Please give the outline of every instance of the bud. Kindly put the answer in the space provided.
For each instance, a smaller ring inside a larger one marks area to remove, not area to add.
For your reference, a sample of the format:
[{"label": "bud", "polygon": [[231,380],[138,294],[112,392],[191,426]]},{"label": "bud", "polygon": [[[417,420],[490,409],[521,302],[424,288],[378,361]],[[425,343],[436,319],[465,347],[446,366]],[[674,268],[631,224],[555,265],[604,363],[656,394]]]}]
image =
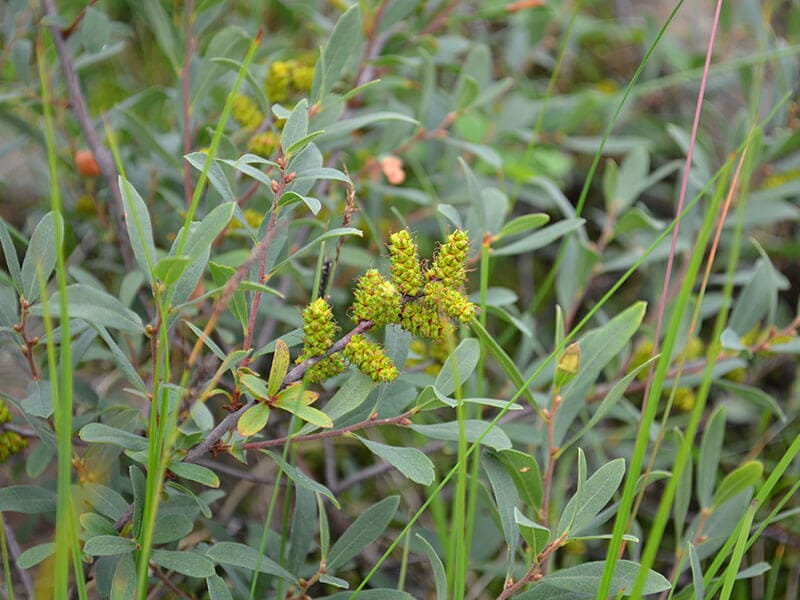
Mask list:
[{"label": "bud", "polygon": [[578,343],[573,343],[566,348],[558,361],[554,379],[555,387],[559,389],[570,382],[578,372],[580,365],[580,348]]},{"label": "bud", "polygon": [[83,149],[75,152],[74,158],[75,160],[77,172],[82,176],[87,177],[96,177],[101,174],[101,170],[92,152],[88,150]]}]

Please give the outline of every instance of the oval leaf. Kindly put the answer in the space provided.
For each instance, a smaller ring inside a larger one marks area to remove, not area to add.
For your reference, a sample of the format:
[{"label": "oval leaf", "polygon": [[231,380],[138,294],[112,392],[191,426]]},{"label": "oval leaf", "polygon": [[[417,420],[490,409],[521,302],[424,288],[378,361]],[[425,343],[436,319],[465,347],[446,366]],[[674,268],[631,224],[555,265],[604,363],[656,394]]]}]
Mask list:
[{"label": "oval leaf", "polygon": [[720,484],[715,492],[713,501],[712,508],[716,508],[725,502],[731,499],[752,486],[756,485],[760,479],[763,472],[763,465],[760,461],[752,460],[741,465],[725,477]]},{"label": "oval leaf", "polygon": [[380,501],[369,508],[361,514],[333,545],[327,557],[327,567],[329,571],[333,571],[342,566],[361,552],[363,548],[383,534],[396,513],[400,500],[399,496],[391,496]]},{"label": "oval leaf", "polygon": [[109,535],[100,535],[89,539],[84,546],[84,552],[91,556],[109,556],[129,553],[136,549],[136,543],[132,539]]},{"label": "oval leaf", "polygon": [[257,568],[259,572],[274,575],[292,583],[296,583],[296,577],[268,557],[260,554],[254,549],[244,544],[229,542],[219,542],[207,550],[206,556],[217,563],[231,565],[253,571]]},{"label": "oval leaf", "polygon": [[174,551],[158,549],[154,549],[151,554],[150,560],[166,569],[180,573],[187,576],[201,578],[208,577],[214,574],[214,563],[207,557],[191,551]]},{"label": "oval leaf", "polygon": [[268,386],[268,394],[270,397],[277,394],[284,379],[288,371],[290,356],[288,345],[281,339],[276,340],[274,355],[269,375]]},{"label": "oval leaf", "polygon": [[238,422],[237,427],[238,433],[244,437],[248,437],[253,435],[262,429],[266,424],[269,418],[270,410],[265,404],[258,402],[243,413]]},{"label": "oval leaf", "polygon": [[435,476],[434,464],[426,455],[416,448],[396,447],[369,440],[358,436],[353,436],[358,439],[372,452],[396,468],[405,476],[415,482],[426,486],[432,483]]}]

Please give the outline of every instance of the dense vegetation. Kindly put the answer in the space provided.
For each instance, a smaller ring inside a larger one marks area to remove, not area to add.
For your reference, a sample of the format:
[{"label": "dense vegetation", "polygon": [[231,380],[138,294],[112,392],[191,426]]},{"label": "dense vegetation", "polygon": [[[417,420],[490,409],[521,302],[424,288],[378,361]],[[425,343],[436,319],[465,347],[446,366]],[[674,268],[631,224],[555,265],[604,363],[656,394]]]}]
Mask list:
[{"label": "dense vegetation", "polygon": [[791,2],[730,2],[721,7],[652,2],[449,0],[95,2],[11,0],[1,7],[0,174],[0,548],[3,598],[302,598],[573,599],[655,595],[664,598],[796,598],[800,579],[798,382],[800,266],[799,7]]}]

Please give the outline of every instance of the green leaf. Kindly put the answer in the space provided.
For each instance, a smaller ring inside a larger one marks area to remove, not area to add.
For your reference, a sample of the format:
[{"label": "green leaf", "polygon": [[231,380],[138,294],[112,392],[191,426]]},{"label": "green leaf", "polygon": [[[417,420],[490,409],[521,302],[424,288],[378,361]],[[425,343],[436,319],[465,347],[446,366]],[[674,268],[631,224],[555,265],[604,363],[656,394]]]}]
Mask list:
[{"label": "green leaf", "polygon": [[[316,427],[329,429],[333,427],[333,422],[327,414],[313,407],[307,405],[293,400],[285,402],[276,402],[275,406],[293,414],[302,420]],[[315,392],[305,392],[305,394],[311,394]]]},{"label": "green leaf", "polygon": [[537,556],[545,547],[550,539],[551,533],[548,528],[533,521],[525,516],[525,515],[515,508],[514,511],[514,517],[523,538],[531,549],[533,556]]},{"label": "green leaf", "polygon": [[86,7],[83,20],[80,27],[81,42],[86,52],[93,54],[101,51],[109,40],[109,28],[110,22],[107,16],[102,12],[91,6]]},{"label": "green leaf", "polygon": [[567,234],[583,226],[586,219],[578,218],[572,218],[560,221],[541,230],[501,247],[492,250],[492,256],[500,256],[515,255],[530,252],[544,247]]},{"label": "green leaf", "polygon": [[82,428],[79,432],[80,439],[88,443],[106,443],[118,446],[134,451],[146,451],[149,445],[148,439],[129,432],[100,423],[89,423]]},{"label": "green leaf", "polygon": [[534,457],[518,450],[508,449],[497,452],[497,458],[504,464],[524,502],[529,506],[536,509],[541,508],[543,490],[543,486],[539,467]]},{"label": "green leaf", "polygon": [[169,60],[175,74],[180,72],[182,60],[181,43],[172,19],[162,6],[159,0],[145,0],[136,5],[144,15],[159,46]]},{"label": "green leaf", "polygon": [[196,464],[177,461],[172,461],[169,466],[169,470],[179,477],[200,483],[208,487],[214,488],[218,488],[220,484],[220,480],[214,471],[206,467]]},{"label": "green leaf", "polygon": [[559,455],[563,454],[565,450],[579,440],[599,422],[618,402],[623,396],[628,387],[632,381],[641,370],[649,366],[650,363],[657,359],[659,355],[656,355],[628,373],[611,388],[599,405],[587,423],[569,441],[562,443],[559,449]]},{"label": "green leaf", "polygon": [[114,526],[114,520],[93,512],[86,512],[81,514],[79,519],[80,523],[88,537],[92,537],[98,535],[119,535]]},{"label": "green leaf", "polygon": [[704,587],[704,580],[702,568],[694,543],[687,543],[689,560],[692,574],[692,581],[694,588],[695,598],[705,598]]},{"label": "green leaf", "polygon": [[322,208],[321,202],[316,198],[303,195],[293,191],[287,191],[279,197],[278,206],[280,207],[287,206],[299,202],[303,202],[315,217]]},{"label": "green leaf", "polygon": [[[357,592],[357,600],[416,600],[414,596],[406,592],[390,588],[378,588]],[[325,600],[348,600],[353,597],[353,592],[347,591],[325,596]]]},{"label": "green leaf", "polygon": [[[676,537],[682,538],[688,512],[692,500],[693,463],[690,459],[686,464],[681,474],[679,483],[676,489],[672,509]],[[680,448],[684,440],[682,432],[676,428],[673,433],[675,448]],[[671,477],[672,473],[666,472],[665,477]],[[655,473],[651,471],[651,477]]]},{"label": "green leaf", "polygon": [[447,579],[445,570],[441,559],[431,544],[421,535],[418,533],[414,535],[420,541],[427,556],[430,562],[434,577],[436,600],[447,600]]},{"label": "green leaf", "polygon": [[475,338],[467,338],[461,342],[447,359],[441,369],[433,386],[440,392],[446,396],[451,394],[468,379],[474,370],[480,357],[480,344]]},{"label": "green leaf", "polygon": [[167,284],[175,283],[182,275],[191,261],[191,257],[184,255],[179,256],[166,256],[159,260],[153,270],[154,277]]},{"label": "green leaf", "polygon": [[315,79],[320,81],[313,91],[312,96],[317,102],[326,96],[338,79],[344,66],[354,53],[359,42],[363,36],[361,26],[361,14],[358,4],[354,4],[340,16],[335,25],[327,44],[324,46],[321,58],[317,63],[317,70],[321,69],[320,77],[315,72]]},{"label": "green leaf", "polygon": [[209,595],[209,600],[233,600],[228,584],[223,578],[215,574],[206,578],[206,584]]},{"label": "green leaf", "polygon": [[[605,561],[589,562],[557,571],[544,577],[540,582],[569,592],[589,594],[593,597],[599,587]],[[631,590],[640,568],[640,564],[627,560],[616,560],[609,594],[616,596],[625,590]],[[644,595],[658,593],[671,588],[670,583],[667,579],[657,572],[650,570],[642,591]]]},{"label": "green leaf", "polygon": [[90,556],[109,556],[130,553],[136,549],[136,542],[132,539],[109,535],[100,535],[89,539],[84,546],[83,551]]},{"label": "green leaf", "polygon": [[175,551],[159,549],[155,549],[151,551],[150,560],[164,568],[191,577],[203,578],[208,577],[214,574],[214,563],[206,556],[190,551]]},{"label": "green leaf", "polygon": [[5,220],[0,217],[0,246],[2,248],[5,259],[5,263],[12,282],[15,289],[18,293],[22,293],[24,287],[20,269],[20,264],[16,250]]},{"label": "green leaf", "polygon": [[291,255],[273,266],[270,272],[274,272],[289,262],[298,258],[307,251],[323,241],[333,238],[352,235],[363,237],[363,233],[360,229],[349,227],[342,227],[329,230],[316,238],[301,248],[295,251]]},{"label": "green leaf", "polygon": [[[449,422],[425,425],[419,424],[413,424],[408,427],[429,438],[450,441],[459,441],[459,422]],[[491,447],[496,450],[508,449],[512,447],[510,439],[498,426],[493,426],[481,440],[481,444]],[[474,443],[489,428],[490,424],[484,420],[464,420],[464,426],[467,442]]]},{"label": "green leaf", "polygon": [[435,475],[435,471],[433,463],[426,455],[416,448],[396,447],[373,441],[354,435],[354,437],[360,441],[372,452],[396,468],[409,479],[419,484],[427,486],[433,482]]},{"label": "green leaf", "polygon": [[726,415],[725,407],[721,405],[712,413],[703,432],[697,462],[697,476],[696,481],[698,502],[702,508],[709,508],[713,500],[713,493],[717,478],[717,472],[725,433]]},{"label": "green leaf", "polygon": [[506,223],[494,237],[493,242],[499,241],[503,238],[512,236],[529,231],[532,229],[537,229],[548,223],[550,219],[549,215],[545,213],[531,213],[516,218]]},{"label": "green leaf", "polygon": [[611,499],[616,492],[621,482],[625,472],[625,462],[624,458],[617,458],[603,465],[586,481],[582,489],[573,496],[564,508],[556,530],[561,535],[566,532],[572,537],[577,535],[591,525],[593,520]]},{"label": "green leaf", "polygon": [[602,326],[587,333],[579,340],[581,351],[581,367],[577,375],[562,392],[562,403],[555,416],[554,433],[554,444],[560,446],[568,428],[579,412],[585,407],[587,393],[594,384],[605,366],[619,354],[639,327],[646,309],[646,302],[636,302]]},{"label": "green leaf", "polygon": [[507,562],[507,571],[511,568],[513,559],[518,545],[519,529],[515,517],[515,511],[520,504],[520,500],[513,479],[504,466],[496,456],[487,452],[481,458],[481,463],[488,477],[497,507],[501,525],[506,544]]},{"label": "green leaf", "polygon": [[259,572],[273,575],[290,582],[296,584],[296,577],[267,556],[260,555],[257,550],[244,544],[229,542],[218,542],[206,551],[206,556],[217,563],[231,565],[253,571],[258,567]]},{"label": "green leaf", "polygon": [[763,473],[763,464],[755,460],[745,462],[727,475],[716,489],[712,503],[712,509],[716,509],[722,504],[758,483]]},{"label": "green leaf", "polygon": [[265,381],[257,375],[249,373],[246,373],[240,376],[240,382],[247,390],[250,393],[257,399],[267,399],[271,398]]},{"label": "green leaf", "polygon": [[51,513],[55,514],[56,508],[56,496],[54,492],[37,486],[29,485],[13,485],[6,487],[0,487],[0,512],[18,512],[30,515],[40,513]]},{"label": "green leaf", "polygon": [[[220,166],[218,161],[214,160],[209,165],[207,174],[208,180],[225,202],[235,202],[237,199],[224,172]],[[184,157],[195,169],[202,173],[209,158],[208,154],[204,152],[192,152]]]},{"label": "green leaf", "polygon": [[[62,216],[51,211],[45,214],[38,223],[30,239],[20,273],[23,297],[29,302],[35,302],[40,296],[39,270],[43,281],[47,282],[55,266],[58,249],[55,244],[57,227],[60,232],[59,237],[63,240],[64,225]],[[55,311],[57,314],[59,309],[56,302]]]},{"label": "green leaf", "polygon": [[128,235],[137,265],[148,283],[152,285],[152,270],[157,261],[151,222],[147,207],[139,194],[130,182],[120,175],[118,179],[125,210],[125,222]]},{"label": "green leaf", "polygon": [[16,567],[23,569],[29,569],[53,555],[55,552],[56,545],[52,542],[46,542],[29,548],[20,554],[16,561]]},{"label": "green leaf", "polygon": [[317,515],[317,505],[315,493],[305,487],[294,485],[294,492],[295,497],[294,510],[290,527],[289,549],[286,566],[290,572],[299,572],[300,568],[309,552],[313,543],[316,531]]},{"label": "green leaf", "polygon": [[351,184],[352,180],[344,173],[340,170],[328,167],[317,167],[299,171],[293,181],[316,180],[321,179],[334,180],[346,183]]},{"label": "green leaf", "polygon": [[280,387],[287,374],[290,361],[290,354],[288,346],[282,339],[278,339],[275,346],[275,350],[270,371],[267,388],[269,397],[276,395],[280,389]]},{"label": "green leaf", "polygon": [[52,392],[52,383],[46,379],[32,380],[28,385],[26,398],[22,401],[22,408],[25,414],[46,419],[52,417],[54,410]]},{"label": "green leaf", "polygon": [[[73,284],[66,287],[68,316],[72,319],[81,319],[91,324],[133,333],[142,333],[145,328],[138,314],[122,305],[118,299],[105,292],[94,287],[83,284]],[[47,305],[51,316],[58,317],[60,313],[60,292],[55,292]],[[44,310],[40,303],[30,308],[32,315],[41,316]]]},{"label": "green leaf", "polygon": [[420,124],[417,120],[404,114],[398,112],[384,111],[371,111],[366,114],[338,121],[327,127],[324,133],[317,138],[319,144],[345,136],[353,131],[361,129],[383,121],[399,121],[416,125]]},{"label": "green leaf", "polygon": [[[515,388],[519,389],[523,388],[525,381],[513,360],[497,342],[494,338],[480,323],[477,319],[473,319],[470,325],[473,332],[480,339],[484,346],[495,358],[500,366]],[[523,392],[523,396],[533,407],[537,405],[529,389],[525,387]]]},{"label": "green leaf", "polygon": [[128,600],[136,596],[136,569],[132,553],[126,553],[120,557],[115,569],[111,587],[111,600]]},{"label": "green leaf", "polygon": [[[327,403],[324,408],[324,412],[332,419],[336,422],[336,420],[361,406],[367,399],[371,391],[375,388],[375,384],[370,377],[364,374],[359,371],[354,373],[342,384],[334,395]],[[308,428],[303,428],[300,433],[303,434],[308,432]]]},{"label": "green leaf", "polygon": [[280,466],[283,471],[293,482],[297,486],[305,488],[327,498],[333,503],[336,508],[340,508],[340,504],[331,491],[325,486],[310,478],[299,469],[291,465],[278,455],[269,451],[264,451],[264,453],[272,458]]},{"label": "green leaf", "polygon": [[364,511],[336,541],[328,554],[327,565],[328,571],[335,572],[337,568],[341,567],[361,552],[363,548],[383,534],[386,529],[393,519],[399,505],[400,496],[390,496],[373,505]]},{"label": "green leaf", "polygon": [[87,501],[94,507],[97,512],[114,520],[118,519],[128,510],[128,504],[122,496],[116,491],[104,485],[91,482],[86,482],[81,487]]},{"label": "green leaf", "polygon": [[190,534],[194,528],[194,521],[184,513],[172,513],[158,514],[153,532],[152,544],[166,544],[183,538]]},{"label": "green leaf", "polygon": [[[286,155],[292,153],[288,150],[305,138],[308,132],[308,101],[304,98],[298,102],[290,114],[283,128],[281,138],[281,145]],[[294,148],[295,150],[300,148]]]},{"label": "green leaf", "polygon": [[767,325],[771,324],[778,298],[778,290],[782,287],[774,268],[766,257],[762,257],[757,263],[749,281],[742,290],[733,305],[733,309],[727,326],[741,336],[743,336],[760,323],[763,318],[767,315]]},{"label": "green leaf", "polygon": [[269,419],[270,409],[266,404],[260,402],[256,402],[256,404],[245,411],[239,419],[237,426],[238,434],[244,437],[248,437],[257,433],[263,429]]},{"label": "green leaf", "polygon": [[758,388],[723,379],[713,381],[714,385],[720,387],[744,401],[760,409],[768,411],[779,418],[783,424],[787,421],[786,415],[775,398]]}]

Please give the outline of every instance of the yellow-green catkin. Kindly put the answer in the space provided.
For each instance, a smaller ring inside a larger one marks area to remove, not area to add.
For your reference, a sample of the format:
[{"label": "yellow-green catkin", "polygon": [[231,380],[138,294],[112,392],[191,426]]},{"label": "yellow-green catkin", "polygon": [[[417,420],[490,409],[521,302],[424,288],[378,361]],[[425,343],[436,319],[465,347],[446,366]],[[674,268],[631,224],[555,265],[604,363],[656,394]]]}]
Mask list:
[{"label": "yellow-green catkin", "polygon": [[465,323],[469,322],[475,315],[475,306],[470,302],[466,296],[457,290],[450,287],[440,281],[434,280],[427,283],[424,288],[426,303],[442,311],[450,317]]},{"label": "yellow-green catkin", "polygon": [[399,322],[401,306],[399,293],[394,284],[386,279],[375,269],[370,269],[360,278],[354,294],[354,301],[351,312],[353,320],[357,322],[372,320],[378,326]]},{"label": "yellow-green catkin", "polygon": [[680,387],[676,390],[673,405],[676,409],[682,412],[688,412],[692,410],[696,402],[696,395],[693,389],[688,387]]},{"label": "yellow-green catkin", "polygon": [[[14,431],[4,431],[0,437],[0,462],[4,461],[10,456],[25,448],[28,444],[27,440]],[[12,416],[6,405],[0,399],[0,425],[11,421]]]},{"label": "yellow-green catkin", "polygon": [[299,92],[307,92],[311,90],[314,74],[314,67],[300,64],[291,69],[291,85],[293,89]]},{"label": "yellow-green catkin", "polygon": [[412,333],[429,339],[438,342],[442,341],[453,332],[453,326],[446,318],[442,318],[443,314],[438,308],[422,301],[414,301],[406,304],[403,308],[400,324],[403,328]]},{"label": "yellow-green catkin", "polygon": [[355,334],[351,339],[343,351],[346,358],[375,382],[388,382],[393,380],[399,375],[399,371],[392,361],[384,352],[381,346],[362,335]]},{"label": "yellow-green catkin", "polygon": [[235,97],[232,109],[232,115],[241,126],[246,129],[257,129],[264,120],[264,115],[258,108],[254,101],[243,94],[239,94]]},{"label": "yellow-green catkin", "polygon": [[319,383],[332,377],[342,372],[346,367],[346,363],[341,353],[336,353],[322,359],[308,370],[307,375],[307,379],[309,383]]},{"label": "yellow-green catkin", "polygon": [[275,61],[270,64],[265,83],[265,90],[270,102],[282,102],[288,98],[289,88],[291,80],[291,64],[287,61]]},{"label": "yellow-green catkin", "polygon": [[319,298],[306,307],[303,313],[303,329],[305,337],[303,354],[298,358],[298,362],[310,357],[323,355],[333,343],[337,328],[330,305],[323,298]]},{"label": "yellow-green catkin", "polygon": [[445,243],[441,245],[427,274],[429,280],[434,279],[440,281],[448,287],[456,289],[460,288],[466,281],[466,273],[465,264],[469,250],[469,241],[467,233],[460,230],[456,230],[447,237]]},{"label": "yellow-green catkin", "polygon": [[416,296],[420,291],[423,281],[422,271],[417,246],[406,229],[391,234],[388,247],[390,254],[392,279],[399,292],[408,296]]},{"label": "yellow-green catkin", "polygon": [[248,151],[259,156],[267,158],[273,155],[273,154],[277,148],[278,144],[275,134],[270,131],[254,134],[248,141]]}]

